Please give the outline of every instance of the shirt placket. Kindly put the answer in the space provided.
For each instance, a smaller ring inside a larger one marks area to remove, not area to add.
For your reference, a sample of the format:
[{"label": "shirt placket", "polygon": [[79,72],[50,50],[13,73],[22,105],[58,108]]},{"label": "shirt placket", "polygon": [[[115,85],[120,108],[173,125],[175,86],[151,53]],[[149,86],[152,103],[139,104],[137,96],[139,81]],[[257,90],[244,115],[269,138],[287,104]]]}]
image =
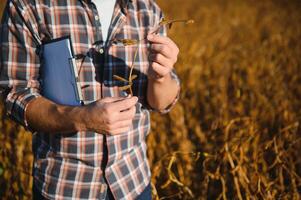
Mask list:
[{"label": "shirt placket", "polygon": [[[110,90],[110,84],[109,86],[105,86],[105,81],[107,81],[111,82],[112,80],[112,76],[110,76],[111,73],[113,69],[112,68],[113,65],[110,65],[109,62],[110,62],[109,55],[110,42],[121,29],[125,23],[126,22],[126,18],[125,14],[121,8],[117,0],[114,10],[106,41],[104,46],[99,47],[99,52],[103,57],[103,59],[104,63],[101,63],[102,78],[101,97],[103,98],[105,93],[108,93],[104,90]],[[103,156],[104,154],[102,165],[102,170],[104,175],[104,179],[106,182],[108,186],[109,184],[107,180],[106,171],[109,162],[111,161],[114,156],[114,152],[110,152],[109,149],[113,148],[116,149],[114,145],[117,145],[114,141],[110,140],[109,141],[107,137],[104,133],[103,148],[104,151]]]},{"label": "shirt placket", "polygon": [[[110,41],[120,30],[124,24],[126,20],[126,18],[125,14],[120,7],[120,6],[117,2],[117,10],[115,5],[115,7],[112,18],[112,23],[110,26],[108,34],[108,40],[104,43],[101,26],[99,13],[95,5],[91,2],[91,8],[94,18],[95,22],[96,36],[95,34],[96,39],[95,43],[96,51],[96,58],[98,62],[100,68],[99,73],[100,71],[101,85],[101,98],[104,98],[104,81],[106,80],[110,80],[111,78],[109,75],[104,73],[105,69],[103,68],[111,66],[107,63],[110,62],[107,55],[108,55],[110,44],[109,40]],[[103,157],[102,161],[101,166],[103,173],[105,182],[108,184],[106,177],[106,173],[105,171],[108,161],[110,157],[110,154],[108,145],[116,145],[113,143],[108,144],[107,141],[107,137],[105,133],[104,132],[103,143]],[[106,192],[102,191],[101,190],[102,195],[100,196],[106,196]],[[113,69],[109,69],[107,71],[111,70]]]},{"label": "shirt placket", "polygon": [[[89,9],[90,8],[92,12],[92,16],[93,22],[92,22],[95,27],[95,32],[94,36],[95,40],[94,42],[95,48],[95,54],[93,55],[93,59],[95,59],[97,63],[100,68],[99,70],[99,74],[101,86],[101,98],[103,98],[103,92],[102,92],[104,76],[103,71],[104,71],[105,55],[105,49],[102,34],[100,19],[98,11],[94,3],[90,1],[89,5]],[[107,141],[106,136],[107,135],[103,134],[103,157],[101,161],[101,168],[103,175],[104,180],[106,184],[101,186],[100,191],[100,199],[105,199],[105,198],[107,194],[108,183],[105,177],[105,169],[107,162],[108,157],[107,146]]]},{"label": "shirt placket", "polygon": [[[92,12],[93,18],[94,23],[96,32],[95,35],[95,40],[94,45],[95,43],[96,53],[95,58],[98,63],[100,68],[99,73],[100,71],[101,93],[101,98],[105,98],[104,97],[105,90],[109,90],[111,88],[104,88],[106,87],[104,83],[106,80],[111,81],[112,77],[109,76],[110,73],[106,73],[104,72],[112,70],[107,62],[110,62],[108,56],[110,45],[109,41],[113,39],[116,34],[121,30],[126,21],[126,16],[124,11],[117,2],[117,10],[115,6],[108,34],[107,41],[104,43],[103,39],[99,14],[95,5],[91,2],[89,6]],[[112,160],[111,157],[114,157],[114,155],[111,155],[109,149],[114,148],[115,144],[114,140],[108,140],[106,135],[104,132],[103,143],[103,158],[101,163],[101,167],[104,177],[106,183],[108,186],[108,182],[106,176],[106,169],[108,162]],[[107,190],[105,192],[103,187],[100,192],[101,192],[100,198],[104,198],[107,194]],[[107,66],[107,70],[103,69]],[[114,154],[114,152],[111,153]]]},{"label": "shirt placket", "polygon": [[94,3],[91,2],[91,7],[92,13],[94,17],[94,23],[96,31],[95,35],[95,39],[94,43],[95,47],[95,54],[93,59],[97,59],[96,60],[100,69],[99,70],[99,74],[101,86],[101,98],[103,98],[103,90],[104,74],[105,56],[105,48],[102,35],[102,31],[101,26],[99,14],[97,9]]},{"label": "shirt placket", "polygon": [[[111,22],[109,29],[107,40],[105,44],[105,63],[104,68],[105,66],[104,75],[104,82],[106,82],[108,86],[104,86],[102,90],[110,90],[110,82],[111,84],[113,82],[112,77],[113,79],[112,70],[113,70],[111,66],[115,66],[113,65],[109,65],[109,54],[111,46],[110,42],[114,39],[116,34],[119,33],[124,26],[126,22],[126,13],[125,8],[121,7],[120,3],[118,3],[119,1],[117,0],[117,3],[114,10]],[[107,149],[108,155],[107,165],[110,166],[114,160],[114,157],[116,152],[114,151],[110,151],[110,149],[118,149],[114,146],[118,145],[115,140],[111,136],[110,138],[106,138]],[[102,91],[102,93],[108,94],[108,92]],[[111,90],[110,94],[114,94],[113,90],[112,92]]]}]

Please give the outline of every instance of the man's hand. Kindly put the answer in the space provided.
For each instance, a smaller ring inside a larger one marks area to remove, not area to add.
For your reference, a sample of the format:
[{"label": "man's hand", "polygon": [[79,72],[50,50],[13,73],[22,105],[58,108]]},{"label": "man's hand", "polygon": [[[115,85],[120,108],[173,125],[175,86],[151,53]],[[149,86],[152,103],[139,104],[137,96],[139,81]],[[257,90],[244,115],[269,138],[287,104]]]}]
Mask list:
[{"label": "man's hand", "polygon": [[113,135],[122,133],[128,131],[132,125],[132,121],[135,115],[136,109],[135,105],[139,99],[136,97],[131,97],[127,98],[121,97],[109,97],[107,98],[101,99],[91,104],[86,107],[86,113],[85,122],[87,130],[94,131],[99,133],[104,132],[107,134],[111,134]]},{"label": "man's hand", "polygon": [[28,123],[33,130],[41,132],[54,133],[68,133],[78,131],[94,131],[98,133],[112,134],[113,135],[122,133],[130,129],[136,110],[135,104],[137,103],[138,99],[137,97],[116,97],[104,98],[85,106],[66,106],[57,104],[43,97],[38,97],[30,102],[26,110],[26,118]]},{"label": "man's hand", "polygon": [[171,104],[175,99],[179,91],[179,87],[176,81],[171,78],[171,72],[174,68],[174,64],[177,62],[177,58],[179,53],[179,49],[175,43],[171,39],[167,37],[153,34],[149,34],[147,38],[151,44],[149,57],[150,63],[148,74],[148,78],[147,95],[148,104],[153,108],[157,110],[163,110]]},{"label": "man's hand", "polygon": [[149,34],[147,38],[151,44],[150,53],[149,58],[151,62],[149,70],[149,78],[160,82],[164,81],[165,78],[170,75],[171,70],[173,69],[174,65],[177,61],[177,58],[179,53],[179,49],[177,46],[170,38],[163,36],[153,34]]}]

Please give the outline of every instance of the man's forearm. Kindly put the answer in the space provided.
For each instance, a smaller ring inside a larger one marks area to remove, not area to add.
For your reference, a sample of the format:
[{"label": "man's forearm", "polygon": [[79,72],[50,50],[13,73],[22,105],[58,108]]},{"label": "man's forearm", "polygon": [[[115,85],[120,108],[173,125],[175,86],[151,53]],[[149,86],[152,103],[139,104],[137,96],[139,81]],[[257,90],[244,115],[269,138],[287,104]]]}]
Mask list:
[{"label": "man's forearm", "polygon": [[92,131],[98,133],[115,135],[128,131],[132,125],[132,121],[135,116],[136,110],[137,97],[106,97],[84,106],[65,106],[56,104],[42,97],[38,97],[30,102],[27,107],[25,115],[30,128],[32,128],[34,131],[52,133],[64,133],[82,131]]},{"label": "man's forearm", "polygon": [[158,110],[162,110],[164,109],[171,104],[176,97],[179,91],[179,87],[177,83],[174,79],[171,78],[171,75],[169,75],[163,78],[166,80],[160,79],[162,80],[158,80],[149,78],[148,81],[147,96],[148,104],[153,108]]},{"label": "man's forearm", "polygon": [[82,117],[83,111],[83,107],[76,107],[59,105],[52,102],[43,97],[38,97],[30,102],[27,108],[25,113],[27,122],[29,124],[30,128],[36,131],[51,133],[64,133],[78,131],[85,128],[82,121],[83,115]]}]

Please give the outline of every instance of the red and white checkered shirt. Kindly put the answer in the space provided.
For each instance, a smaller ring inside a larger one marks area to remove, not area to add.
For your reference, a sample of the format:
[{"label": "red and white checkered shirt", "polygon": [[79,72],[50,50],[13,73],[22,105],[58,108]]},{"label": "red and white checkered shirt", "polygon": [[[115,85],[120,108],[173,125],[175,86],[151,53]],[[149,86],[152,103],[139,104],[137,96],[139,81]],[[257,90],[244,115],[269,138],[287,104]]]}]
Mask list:
[{"label": "red and white checkered shirt", "polygon": [[[69,35],[72,41],[75,54],[88,55],[78,62],[81,68],[79,79],[85,105],[101,98],[125,95],[118,88],[126,83],[113,79],[113,74],[127,78],[136,46],[120,46],[110,42],[103,44],[99,17],[103,17],[90,0],[22,0],[9,0],[2,21],[0,29],[1,67],[0,85],[2,89],[6,89],[6,108],[9,115],[18,122],[28,128],[24,115],[27,105],[32,99],[41,96],[39,70],[42,65],[36,52],[38,48],[36,38],[43,40],[54,39]],[[50,199],[101,199],[105,197],[108,184],[116,200],[117,199],[135,199],[150,182],[150,170],[146,154],[146,144],[145,140],[150,128],[149,108],[146,101],[147,77],[149,64],[148,55],[149,45],[145,39],[139,46],[138,54],[134,67],[134,74],[138,75],[133,84],[134,95],[140,97],[130,131],[117,135],[104,137],[104,134],[92,132],[76,132],[67,134],[50,134],[39,132],[33,133],[33,150],[35,157],[33,173],[35,184],[42,195]],[[114,12],[109,31],[108,41],[115,39],[144,39],[153,28],[157,27],[162,17],[162,12],[154,0],[118,0],[115,6]],[[107,165],[103,167],[104,148],[107,148],[108,156]],[[166,34],[166,30],[161,30],[159,34]],[[177,80],[177,76],[172,72],[173,77]]]}]

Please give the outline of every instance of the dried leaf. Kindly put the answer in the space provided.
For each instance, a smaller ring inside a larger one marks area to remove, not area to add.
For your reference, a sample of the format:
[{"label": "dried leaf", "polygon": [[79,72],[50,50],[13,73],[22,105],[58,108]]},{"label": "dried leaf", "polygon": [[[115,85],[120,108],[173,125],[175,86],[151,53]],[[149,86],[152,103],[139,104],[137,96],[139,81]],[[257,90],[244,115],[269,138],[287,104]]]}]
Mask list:
[{"label": "dried leaf", "polygon": [[170,30],[171,28],[173,24],[173,23],[177,23],[178,22],[186,24],[190,24],[194,23],[194,20],[191,19],[187,20],[180,19],[178,20],[166,20],[165,18],[161,18],[163,19],[159,22],[159,24],[152,33],[156,33],[162,26],[167,26]]},{"label": "dried leaf", "polygon": [[138,77],[137,76],[136,74],[135,74],[131,76],[130,81],[131,82]]},{"label": "dried leaf", "polygon": [[173,23],[178,23],[178,22],[187,24],[191,24],[194,23],[194,20],[191,19],[187,20],[182,19],[176,20],[167,20],[164,18],[162,18],[161,22],[160,20],[159,26],[169,25],[169,27],[170,29]]},{"label": "dried leaf", "polygon": [[194,20],[190,19],[191,20],[187,20],[186,23],[187,24],[193,24],[194,22]]},{"label": "dried leaf", "polygon": [[161,26],[168,24],[170,21],[171,20],[167,20],[164,18],[163,17],[159,24]]},{"label": "dried leaf", "polygon": [[132,87],[131,86],[131,85],[125,85],[127,86],[123,86],[119,87],[119,89],[125,91],[123,90],[127,90]]},{"label": "dried leaf", "polygon": [[130,82],[124,78],[121,77],[117,75],[113,75],[113,77],[117,80],[125,82]]},{"label": "dried leaf", "polygon": [[114,39],[113,42],[117,44],[123,44],[125,46],[138,44],[139,41],[135,39]]}]

